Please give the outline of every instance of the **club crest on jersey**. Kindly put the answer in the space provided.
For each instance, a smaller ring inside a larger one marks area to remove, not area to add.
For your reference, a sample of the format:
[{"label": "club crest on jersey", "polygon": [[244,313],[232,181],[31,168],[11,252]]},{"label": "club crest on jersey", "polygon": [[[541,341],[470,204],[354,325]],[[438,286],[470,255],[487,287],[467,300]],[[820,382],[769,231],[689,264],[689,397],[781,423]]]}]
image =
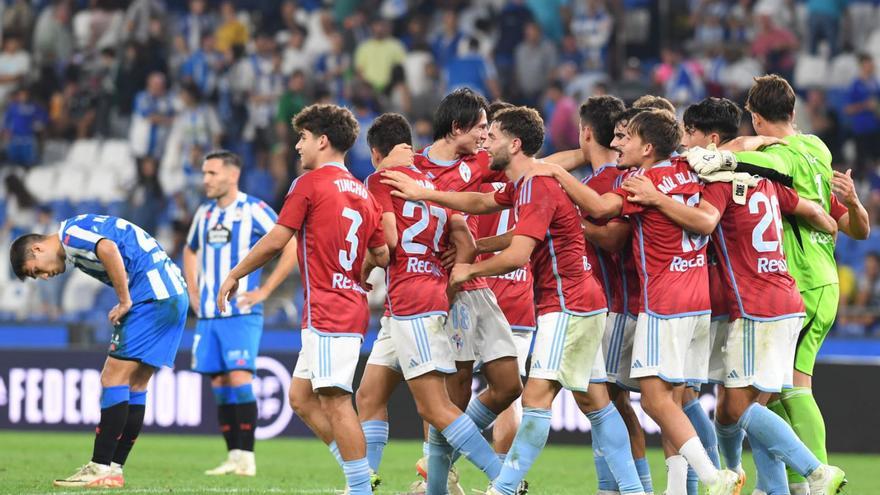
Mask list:
[{"label": "club crest on jersey", "polygon": [[469,182],[472,176],[471,168],[463,161],[458,168],[459,173],[462,179],[465,183]]}]

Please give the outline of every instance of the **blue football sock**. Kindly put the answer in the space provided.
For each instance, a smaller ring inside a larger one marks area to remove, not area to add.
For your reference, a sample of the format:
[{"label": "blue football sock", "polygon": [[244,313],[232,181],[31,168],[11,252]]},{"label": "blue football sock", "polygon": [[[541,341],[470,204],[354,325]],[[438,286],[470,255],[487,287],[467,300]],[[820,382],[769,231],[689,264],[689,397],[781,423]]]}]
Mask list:
[{"label": "blue football sock", "polygon": [[693,468],[689,466],[687,473],[686,485],[687,495],[699,495],[699,478]]},{"label": "blue football sock", "polygon": [[497,415],[484,405],[479,399],[479,397],[474,397],[469,403],[465,411],[464,412],[471,418],[473,422],[480,431],[487,429],[496,419]]},{"label": "blue football sock", "polygon": [[745,433],[738,424],[722,425],[716,422],[715,427],[720,453],[724,459],[727,469],[735,470],[742,465],[742,446]]},{"label": "blue football sock", "polygon": [[644,458],[634,459],[635,464],[644,492],[648,493],[652,493],[653,491],[652,479],[649,465],[647,459],[643,457]]},{"label": "blue football sock", "polygon": [[506,459],[506,454],[503,454],[499,453],[498,455],[497,453],[500,462],[503,464]]},{"label": "blue football sock", "polygon": [[781,460],[795,471],[805,477],[812,473],[821,463],[796,435],[789,425],[778,416],[765,407],[754,402],[737,421],[741,428],[746,431],[752,445],[759,443],[773,455]]},{"label": "blue football sock", "polygon": [[597,445],[615,479],[619,491],[622,495],[643,492],[643,487],[633,460],[627,430],[622,418],[613,403],[610,403],[600,410],[587,413],[592,428],[593,444]]},{"label": "blue football sock", "polygon": [[699,399],[694,399],[683,406],[683,410],[692,424],[711,461],[717,469],[721,469],[718,447],[718,441],[713,423],[709,418],[707,414],[700,404]]},{"label": "blue football sock", "polygon": [[601,491],[618,491],[617,483],[604,457],[598,447],[597,442],[593,441],[593,447],[594,463],[598,480],[598,489]]},{"label": "blue football sock", "polygon": [[552,410],[538,408],[524,407],[522,420],[506,460],[515,462],[505,462],[500,473],[493,481],[494,488],[505,495],[513,495],[515,491],[544,447],[549,433]]},{"label": "blue football sock", "polygon": [[336,442],[332,441],[328,446],[331,453],[341,468],[343,465],[343,460],[340,453]]},{"label": "blue football sock", "polygon": [[366,458],[356,460],[343,462],[343,470],[351,495],[372,495],[372,490],[370,480],[370,467]]},{"label": "blue football sock", "polygon": [[429,448],[429,442],[425,441],[423,443],[423,455],[426,459],[428,456],[430,451]]},{"label": "blue football sock", "polygon": [[447,479],[451,464],[452,448],[440,431],[432,426],[429,429],[428,477],[427,480],[427,495],[445,495],[447,492]]},{"label": "blue football sock", "polygon": [[757,471],[757,477],[756,488],[770,495],[789,495],[787,474],[784,463],[773,455],[761,444],[757,442],[751,443],[753,457]]},{"label": "blue football sock", "polygon": [[469,416],[462,414],[441,432],[454,450],[462,452],[469,461],[486,474],[491,481],[500,473],[501,463],[496,454]]},{"label": "blue football sock", "polygon": [[367,457],[370,467],[374,472],[378,472],[384,449],[388,441],[389,433],[389,425],[387,421],[374,420],[361,422],[361,426],[365,436]]}]

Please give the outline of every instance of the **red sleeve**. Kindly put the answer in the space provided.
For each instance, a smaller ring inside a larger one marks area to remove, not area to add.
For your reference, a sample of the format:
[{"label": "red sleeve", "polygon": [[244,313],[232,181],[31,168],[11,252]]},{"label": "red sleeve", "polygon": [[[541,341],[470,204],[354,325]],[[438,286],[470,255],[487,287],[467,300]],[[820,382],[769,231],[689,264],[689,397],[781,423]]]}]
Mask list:
[{"label": "red sleeve", "polygon": [[[793,189],[779,184],[774,184],[779,205],[780,211],[783,214],[793,214],[799,201],[799,197]],[[833,205],[832,210],[833,212]]]},{"label": "red sleeve", "polygon": [[719,214],[723,216],[732,195],[732,183],[717,182],[715,183],[711,183],[704,186],[701,199],[706,201],[718,210]]},{"label": "red sleeve", "polygon": [[[537,181],[530,179],[520,186],[527,191],[519,196],[516,207],[518,214],[516,225],[514,229],[514,235],[524,235],[535,239],[540,242],[544,240],[555,210],[555,203],[556,197],[551,189],[547,187],[545,181]],[[556,193],[565,194],[558,187]]]},{"label": "red sleeve", "polygon": [[311,207],[313,190],[310,178],[308,173],[294,180],[283,204],[277,223],[297,231],[301,230],[306,217]]},{"label": "red sleeve", "polygon": [[494,200],[498,205],[506,207],[510,207],[514,205],[514,195],[515,189],[513,183],[506,183],[502,189],[495,191],[494,196]]},{"label": "red sleeve", "polygon": [[622,186],[619,186],[609,191],[609,193],[618,195],[622,197],[623,201],[620,215],[622,216],[636,214],[643,212],[646,209],[641,205],[631,202],[627,199],[629,195],[628,191],[623,190]]},{"label": "red sleeve", "polygon": [[381,177],[377,172],[367,177],[366,184],[369,192],[380,208],[381,212],[394,212],[393,203],[391,193],[391,186],[381,183]]},{"label": "red sleeve", "polygon": [[830,194],[830,215],[837,221],[848,212],[848,208],[841,203],[834,194]]},{"label": "red sleeve", "polygon": [[375,248],[386,244],[381,220],[383,212],[382,208],[375,200],[371,201],[374,209],[375,226],[368,240],[368,248]]}]

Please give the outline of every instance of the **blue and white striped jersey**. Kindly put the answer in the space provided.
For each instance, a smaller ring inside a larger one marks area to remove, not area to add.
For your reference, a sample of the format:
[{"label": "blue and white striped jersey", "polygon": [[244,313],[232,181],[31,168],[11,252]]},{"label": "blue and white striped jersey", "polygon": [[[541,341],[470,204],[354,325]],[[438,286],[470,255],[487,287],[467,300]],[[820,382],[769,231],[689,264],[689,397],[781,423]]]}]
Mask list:
[{"label": "blue and white striped jersey", "polygon": [[157,241],[141,228],[121,218],[102,215],[84,214],[64,220],[59,230],[59,236],[68,262],[92,277],[108,285],[112,286],[106,270],[96,254],[97,243],[103,239],[108,239],[116,244],[124,262],[131,300],[135,303],[152,300],[160,300],[185,293],[185,282],[179,268],[173,263]]},{"label": "blue and white striped jersey", "polygon": [[[277,215],[266,203],[255,197],[239,192],[235,201],[226,208],[220,208],[215,200],[200,205],[195,215],[187,237],[187,246],[198,254],[199,264],[200,318],[210,318],[262,313],[262,303],[248,308],[239,308],[235,298],[226,307],[226,311],[221,314],[216,309],[216,296],[220,286],[234,266],[247,255],[252,247],[275,226]],[[254,290],[260,286],[261,270],[258,269],[240,280],[239,293]]]}]

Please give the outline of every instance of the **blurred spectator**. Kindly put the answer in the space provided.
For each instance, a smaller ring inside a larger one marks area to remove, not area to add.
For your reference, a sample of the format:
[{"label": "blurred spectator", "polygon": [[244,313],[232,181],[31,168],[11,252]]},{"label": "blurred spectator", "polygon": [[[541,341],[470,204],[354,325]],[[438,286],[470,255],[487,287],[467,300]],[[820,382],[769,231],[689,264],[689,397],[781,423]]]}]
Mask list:
[{"label": "blurred spectator", "polygon": [[403,66],[397,65],[392,70],[391,82],[385,92],[380,97],[381,107],[386,111],[398,113],[406,115],[410,113],[412,102],[412,96],[409,91],[406,81],[406,77]]},{"label": "blurred spectator", "polygon": [[147,68],[142,62],[142,58],[139,52],[139,47],[133,43],[127,43],[123,48],[121,55],[121,59],[118,64],[115,79],[115,93],[114,97],[116,109],[123,115],[131,115],[135,98],[140,89],[144,87],[148,74]]},{"label": "blurred spectator", "polygon": [[46,111],[31,100],[29,90],[23,86],[15,92],[14,99],[6,108],[3,124],[3,136],[6,143],[6,153],[7,161],[16,164],[26,166],[34,165],[38,159],[39,138],[48,123],[48,117]]},{"label": "blurred spectator", "polygon": [[865,332],[874,332],[878,320],[877,309],[880,305],[880,252],[870,252],[865,257],[863,269],[859,273],[857,277],[857,291],[855,300],[848,310],[848,314],[841,322],[841,326],[844,333],[860,335]]},{"label": "blurred spectator", "polygon": [[791,81],[795,64],[798,41],[793,32],[775,23],[774,18],[770,15],[757,15],[758,30],[751,46],[751,52],[762,64],[768,73],[776,73]]},{"label": "blurred spectator", "polygon": [[611,93],[621,98],[628,106],[639,97],[650,92],[650,85],[645,81],[641,67],[641,63],[638,58],[630,57],[626,62],[621,79],[611,87]]},{"label": "blurred spectator", "polygon": [[69,61],[75,47],[74,39],[70,27],[70,20],[71,14],[69,4],[62,0],[57,0],[51,7],[47,7],[41,12],[34,30],[32,48],[36,66],[50,66],[54,64],[59,64]]},{"label": "blurred spectator", "polygon": [[459,54],[449,60],[445,67],[446,92],[450,92],[459,88],[468,87],[479,93],[491,101],[500,97],[501,94],[493,64],[485,59],[479,52],[479,44],[475,38],[466,38],[462,40]]},{"label": "blurred spectator", "polygon": [[518,103],[534,107],[548,82],[557,65],[558,55],[556,47],[551,41],[544,39],[541,29],[537,23],[531,22],[525,25],[525,36],[523,42],[515,50],[516,80],[519,93]]},{"label": "blurred spectator", "polygon": [[107,47],[117,47],[123,29],[124,19],[122,13],[115,9],[112,0],[90,0],[88,8],[81,10],[74,15],[72,21],[73,30],[79,51],[92,52]]},{"label": "blurred spectator", "polygon": [[818,88],[810,88],[807,93],[805,113],[808,120],[808,128],[799,129],[803,132],[814,134],[824,142],[830,150],[835,164],[842,159],[842,144],[840,138],[841,132],[838,115],[828,104],[824,91]]},{"label": "blurred spectator", "polygon": [[871,169],[880,155],[880,101],[880,82],[877,77],[873,57],[867,54],[860,54],[858,58],[859,62],[859,76],[851,84],[847,93],[847,104],[844,111],[849,115],[856,144],[856,166],[859,177],[866,170]]},{"label": "blurred spectator", "polygon": [[388,22],[378,18],[372,22],[372,37],[359,45],[355,52],[354,60],[356,69],[361,76],[372,85],[375,91],[381,93],[386,89],[391,79],[391,71],[395,65],[401,64],[405,61],[406,53],[402,43],[394,38],[390,37],[390,26]]},{"label": "blurred spectator", "polygon": [[307,34],[305,42],[305,50],[311,61],[329,52],[332,46],[331,36],[336,33],[336,27],[333,21],[332,13],[325,9],[318,9],[312,13],[309,19],[309,23],[306,30]]},{"label": "blurred spectator", "polygon": [[160,23],[165,21],[165,3],[161,0],[133,0],[126,11],[125,18],[125,27],[126,39],[140,43],[146,43],[150,36],[150,25],[153,20],[158,20]]},{"label": "blurred spectator", "polygon": [[[38,316],[44,317],[53,321],[58,319],[61,315],[61,305],[63,288],[69,272],[50,278],[37,285],[37,291],[39,298]],[[37,234],[44,235],[56,234],[59,230],[60,224],[54,217],[51,209],[41,206],[36,209],[37,213],[36,222],[27,231]]]},{"label": "blurred spectator", "polygon": [[725,46],[723,53],[724,65],[719,74],[719,81],[725,95],[735,101],[744,102],[746,93],[753,83],[754,77],[762,75],[764,71],[760,61],[748,55],[742,47],[737,45]]},{"label": "blurred spectator", "polygon": [[74,66],[68,73],[62,91],[53,94],[50,105],[49,114],[53,135],[69,140],[86,138],[92,135],[97,114],[96,96],[91,89],[82,85],[79,80],[79,72]]},{"label": "blurred spectator", "polygon": [[[375,171],[371,161],[371,154],[369,146],[367,142],[365,132],[359,132],[356,140],[354,144],[347,154],[349,168],[352,174],[357,178],[362,181],[368,176]],[[352,111],[359,124],[361,129],[368,129],[372,122],[378,115],[373,111],[371,102],[365,97],[361,95],[355,95],[352,99]]]},{"label": "blurred spectator", "polygon": [[457,56],[460,42],[464,39],[464,35],[460,30],[458,24],[458,16],[455,10],[450,8],[442,12],[441,30],[433,38],[431,45],[435,60],[441,68],[446,68],[449,63]]},{"label": "blurred spectator", "polygon": [[28,229],[23,232],[29,232],[31,227],[36,223],[38,202],[19,176],[15,174],[8,174],[4,179],[6,203],[6,211],[5,222],[0,229],[4,234],[8,234],[14,229]]},{"label": "blurred spectator", "polygon": [[515,49],[523,41],[526,24],[534,20],[530,10],[526,7],[523,0],[509,0],[502,9],[497,18],[496,22],[498,34],[498,38],[494,48],[495,63],[502,86],[502,91],[509,95],[512,89],[514,58]]},{"label": "blurred spectator", "polygon": [[439,69],[434,62],[430,62],[424,67],[425,75],[424,80],[425,82],[420,92],[413,92],[412,96],[411,113],[412,120],[425,119],[432,122],[434,113],[444,95],[442,82]]},{"label": "blurred spectator", "polygon": [[268,152],[273,141],[274,123],[278,108],[278,101],[285,89],[285,79],[282,73],[282,58],[276,49],[274,41],[267,33],[262,32],[257,35],[255,46],[256,52],[240,60],[233,71],[233,82],[238,92],[245,95],[247,103],[247,121],[242,134],[242,138],[250,148],[245,154],[245,164],[253,164],[254,160],[263,168],[267,167]]},{"label": "blurred spectator", "polygon": [[[203,101],[197,86],[190,82],[183,84],[179,92],[182,108],[174,118],[168,137],[159,175],[162,181],[162,188],[169,193],[175,193],[185,189],[190,196],[201,187],[200,157],[209,151],[219,147],[222,133],[222,128],[216,113],[212,107]],[[198,197],[187,197],[198,205]],[[198,157],[196,162],[190,161],[193,156]]]},{"label": "blurred spectator", "polygon": [[295,29],[289,32],[289,36],[283,52],[282,72],[286,77],[296,71],[309,71],[315,66],[311,56],[307,51],[305,47],[305,36],[302,30]]},{"label": "blurred spectator", "polygon": [[817,55],[819,42],[824,39],[829,45],[831,57],[837,56],[839,49],[839,29],[842,15],[849,0],[807,0],[808,30],[808,38],[807,42],[809,53],[813,55]]},{"label": "blurred spectator", "polygon": [[14,0],[8,5],[6,5],[2,13],[2,33],[4,37],[14,35],[22,39],[29,39],[35,20],[35,12],[29,0]]},{"label": "blurred spectator", "polygon": [[288,78],[286,89],[279,99],[278,108],[276,116],[276,135],[283,139],[293,145],[292,132],[292,119],[296,115],[304,108],[310,104],[308,96],[306,93],[306,78],[304,72],[300,71],[296,71]]},{"label": "blurred spectator", "polygon": [[129,141],[133,155],[137,158],[149,156],[160,158],[164,150],[168,131],[173,119],[174,113],[172,102],[166,93],[166,83],[164,74],[158,73],[151,73],[148,79],[146,89],[137,94],[135,101],[129,134]]},{"label": "blurred spectator", "polygon": [[181,67],[180,76],[183,81],[193,81],[203,95],[213,95],[217,88],[219,74],[224,64],[224,57],[222,53],[216,50],[215,36],[210,32],[205,32],[201,42],[201,46],[188,57]]},{"label": "blurred spectator", "polygon": [[551,139],[552,149],[557,150],[577,149],[579,142],[578,105],[574,99],[564,93],[562,84],[555,80],[549,86],[546,93],[546,98],[553,108],[547,114],[547,125],[548,135]]},{"label": "blurred spectator", "polygon": [[703,80],[702,68],[694,61],[686,59],[681,49],[677,47],[667,47],[661,50],[661,64],[655,69],[654,76],[655,83],[662,87],[665,97],[671,101],[676,108],[683,108],[692,103],[702,100],[705,96],[705,86]]},{"label": "blurred spectator", "polygon": [[[584,66],[584,56],[578,45],[577,39],[572,34],[566,34],[562,40],[560,48],[559,61],[560,65],[569,65],[576,71],[580,71]],[[601,59],[593,63],[601,63]]]},{"label": "blurred spectator", "polygon": [[316,63],[315,68],[318,81],[324,85],[335,98],[341,98],[344,93],[346,80],[350,78],[352,69],[352,62],[351,55],[344,51],[344,39],[340,33],[335,32],[330,36],[331,46],[330,51],[319,58]]},{"label": "blurred spectator", "polygon": [[204,39],[206,35],[212,34],[216,27],[217,21],[215,16],[207,11],[207,4],[206,0],[189,0],[189,11],[180,19],[179,24],[178,31],[184,39],[187,52],[192,53],[204,48]]},{"label": "blurred spectator", "polygon": [[3,40],[3,49],[0,53],[0,108],[6,103],[7,96],[17,87],[25,81],[31,69],[31,60],[30,56],[23,48],[21,39],[18,35],[14,34],[7,34]]},{"label": "blurred spectator", "polygon": [[[161,213],[166,209],[167,201],[158,176],[158,161],[152,157],[146,157],[138,163],[137,179],[127,194],[125,203],[126,207],[124,215],[126,219],[139,226],[152,235],[156,235],[158,225],[162,217]],[[198,186],[195,191],[199,191]]]},{"label": "blurred spectator", "polygon": [[300,9],[296,1],[292,0],[284,0],[280,5],[278,15],[269,17],[261,25],[262,30],[274,34],[285,32],[289,33],[296,29],[302,30],[307,28],[308,20],[308,14],[304,9]]},{"label": "blurred spectator", "polygon": [[584,2],[576,2],[574,9],[574,17],[571,24],[571,30],[577,41],[577,45],[583,55],[592,67],[604,67],[607,51],[613,28],[613,19],[608,11],[604,0],[588,0]]},{"label": "blurred spectator", "polygon": [[541,30],[546,36],[550,40],[555,43],[560,41],[564,33],[562,23],[563,17],[568,17],[568,0],[526,0],[526,4],[531,11]]},{"label": "blurred spectator", "polygon": [[247,27],[238,19],[233,2],[227,0],[221,4],[220,11],[221,21],[215,32],[217,49],[222,52],[227,52],[235,45],[245,45],[249,40],[249,32]]}]

